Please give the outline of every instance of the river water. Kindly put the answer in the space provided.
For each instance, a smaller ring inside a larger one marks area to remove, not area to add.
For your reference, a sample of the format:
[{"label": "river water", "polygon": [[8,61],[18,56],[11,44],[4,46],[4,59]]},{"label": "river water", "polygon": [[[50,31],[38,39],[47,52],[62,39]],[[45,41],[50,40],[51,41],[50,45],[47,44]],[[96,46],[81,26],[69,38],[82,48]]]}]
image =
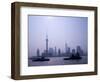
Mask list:
[{"label": "river water", "polygon": [[45,66],[58,65],[68,65],[81,64],[87,64],[88,63],[88,59],[87,56],[82,56],[82,59],[78,60],[64,60],[62,59],[66,57],[47,57],[51,60],[49,61],[33,61],[30,59],[28,59],[28,66]]}]

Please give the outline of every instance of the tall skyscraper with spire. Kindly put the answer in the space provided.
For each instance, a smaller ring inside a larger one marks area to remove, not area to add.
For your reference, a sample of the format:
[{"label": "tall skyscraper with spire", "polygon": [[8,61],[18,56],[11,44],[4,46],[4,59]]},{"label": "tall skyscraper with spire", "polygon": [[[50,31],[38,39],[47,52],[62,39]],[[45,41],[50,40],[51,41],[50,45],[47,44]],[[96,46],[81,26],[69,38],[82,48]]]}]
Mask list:
[{"label": "tall skyscraper with spire", "polygon": [[48,55],[48,35],[46,35],[46,55]]}]

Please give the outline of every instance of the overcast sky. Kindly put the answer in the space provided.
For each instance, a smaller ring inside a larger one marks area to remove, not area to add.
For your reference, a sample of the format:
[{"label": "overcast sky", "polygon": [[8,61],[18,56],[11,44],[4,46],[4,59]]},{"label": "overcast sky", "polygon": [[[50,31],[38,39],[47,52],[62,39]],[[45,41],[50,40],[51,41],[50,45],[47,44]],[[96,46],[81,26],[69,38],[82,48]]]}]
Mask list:
[{"label": "overcast sky", "polygon": [[65,44],[66,42],[71,49],[76,48],[77,45],[80,45],[85,52],[87,51],[87,38],[88,34],[87,36],[88,29],[87,31],[88,27],[88,18],[86,17],[69,17],[65,16],[67,17],[61,16],[63,17],[57,16],[38,16],[30,15],[32,16],[28,16],[28,47],[29,45],[28,50],[29,56],[35,56],[36,54],[37,48],[39,48],[41,53],[42,52],[45,50],[46,43],[45,38],[46,40],[46,33],[48,36],[49,43],[48,43],[50,48],[54,48],[56,45],[56,47],[61,49],[61,51],[65,52]]}]

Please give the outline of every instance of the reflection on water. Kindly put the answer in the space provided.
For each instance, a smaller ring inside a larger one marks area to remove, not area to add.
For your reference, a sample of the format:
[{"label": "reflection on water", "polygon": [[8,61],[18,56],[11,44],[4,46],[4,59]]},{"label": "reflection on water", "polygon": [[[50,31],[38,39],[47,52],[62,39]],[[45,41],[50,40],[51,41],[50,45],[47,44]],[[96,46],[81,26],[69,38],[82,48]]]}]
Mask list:
[{"label": "reflection on water", "polygon": [[87,64],[88,63],[87,56],[82,56],[82,59],[78,60],[77,59],[75,60],[64,60],[62,59],[66,57],[47,57],[51,60],[49,61],[33,61],[30,59],[28,59],[28,66],[44,66],[57,65],[69,65],[73,64],[71,65],[76,64]]}]

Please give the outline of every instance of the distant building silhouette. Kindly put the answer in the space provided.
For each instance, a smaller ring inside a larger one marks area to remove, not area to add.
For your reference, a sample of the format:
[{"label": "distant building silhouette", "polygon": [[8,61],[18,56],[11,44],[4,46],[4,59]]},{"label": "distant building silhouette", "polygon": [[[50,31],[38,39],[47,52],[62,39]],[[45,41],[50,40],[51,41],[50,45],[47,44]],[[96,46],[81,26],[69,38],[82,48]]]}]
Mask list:
[{"label": "distant building silhouette", "polygon": [[80,46],[77,46],[77,51],[81,56],[84,55],[83,51]]},{"label": "distant building silhouette", "polygon": [[59,47],[58,52],[59,57],[61,55],[61,51]]},{"label": "distant building silhouette", "polygon": [[75,54],[75,49],[72,49],[72,54]]},{"label": "distant building silhouette", "polygon": [[37,49],[37,54],[38,58],[40,55],[40,51],[41,50]]},{"label": "distant building silhouette", "polygon": [[56,57],[57,53],[57,49],[55,45],[55,52],[54,54]]},{"label": "distant building silhouette", "polygon": [[71,51],[70,53],[70,46],[69,48],[66,42],[65,44],[65,52],[66,56],[70,56]]},{"label": "distant building silhouette", "polygon": [[71,57],[74,57],[75,55],[75,49],[72,49],[72,52]]},{"label": "distant building silhouette", "polygon": [[67,53],[70,54],[70,48],[68,46],[68,50]]},{"label": "distant building silhouette", "polygon": [[65,43],[65,52],[67,55],[68,50],[67,43]]},{"label": "distant building silhouette", "polygon": [[52,56],[54,55],[54,52],[53,48],[49,48],[48,54]]},{"label": "distant building silhouette", "polygon": [[42,56],[45,57],[46,55],[46,51],[45,49],[42,53]]},{"label": "distant building silhouette", "polygon": [[48,54],[48,35],[46,35],[46,54]]}]

